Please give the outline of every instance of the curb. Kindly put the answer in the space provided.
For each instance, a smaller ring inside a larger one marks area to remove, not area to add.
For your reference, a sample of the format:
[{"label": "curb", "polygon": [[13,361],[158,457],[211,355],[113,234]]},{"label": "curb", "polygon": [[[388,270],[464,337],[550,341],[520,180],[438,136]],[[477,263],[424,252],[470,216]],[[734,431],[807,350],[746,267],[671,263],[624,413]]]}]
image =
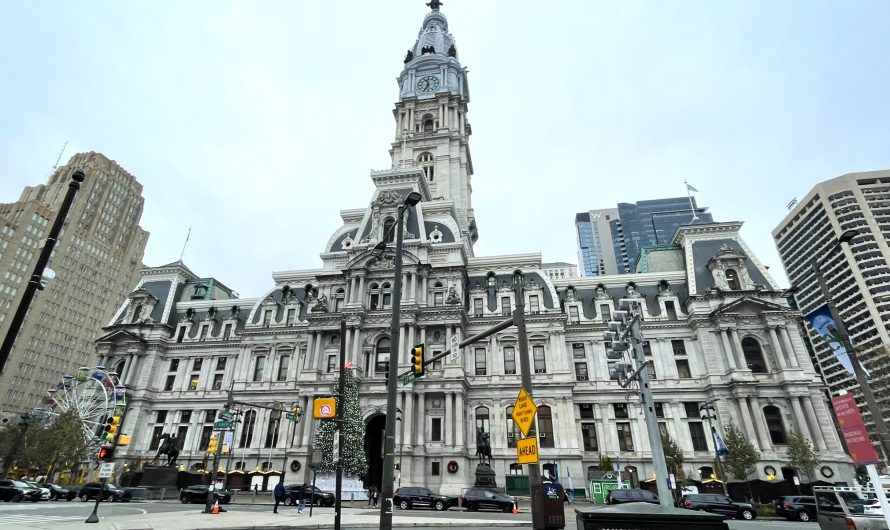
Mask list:
[{"label": "curb", "polygon": [[[467,521],[466,523],[454,522],[436,522],[394,523],[391,528],[432,528],[467,527],[474,525],[474,521]],[[333,522],[315,525],[287,526],[256,526],[234,527],[225,527],[229,530],[267,530],[271,528],[277,530],[323,529],[331,529],[335,528]],[[509,522],[504,522],[489,522],[484,525],[487,527],[495,528],[502,527],[500,528],[532,527],[531,521]],[[379,528],[379,523],[359,523],[349,525],[349,529],[368,528]],[[217,528],[198,528],[195,530],[220,530]]]}]

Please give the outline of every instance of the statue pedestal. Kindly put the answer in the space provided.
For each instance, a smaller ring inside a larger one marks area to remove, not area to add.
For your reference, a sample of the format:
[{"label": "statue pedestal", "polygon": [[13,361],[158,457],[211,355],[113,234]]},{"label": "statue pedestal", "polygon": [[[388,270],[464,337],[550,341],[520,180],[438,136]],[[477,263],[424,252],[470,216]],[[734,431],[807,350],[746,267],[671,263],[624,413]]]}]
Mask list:
[{"label": "statue pedestal", "polygon": [[493,470],[488,464],[478,464],[475,473],[475,480],[474,487],[491,488],[497,488],[495,472]]},{"label": "statue pedestal", "polygon": [[140,486],[145,487],[172,488],[177,488],[179,473],[177,467],[164,467],[146,466],[143,470]]}]

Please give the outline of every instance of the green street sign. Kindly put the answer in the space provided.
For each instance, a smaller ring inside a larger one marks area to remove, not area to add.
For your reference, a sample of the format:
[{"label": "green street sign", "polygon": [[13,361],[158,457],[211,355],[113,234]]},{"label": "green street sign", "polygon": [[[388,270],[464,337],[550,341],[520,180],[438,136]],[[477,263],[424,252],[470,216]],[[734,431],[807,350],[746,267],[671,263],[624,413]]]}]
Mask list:
[{"label": "green street sign", "polygon": [[416,379],[416,375],[413,373],[409,373],[402,378],[400,382],[403,385],[407,385],[411,383]]},{"label": "green street sign", "polygon": [[216,421],[213,426],[213,430],[218,431],[231,430],[235,430],[235,421]]},{"label": "green street sign", "polygon": [[229,422],[234,421],[235,417],[235,412],[230,410],[224,410],[219,413],[219,418],[220,420]]},{"label": "green street sign", "polygon": [[294,414],[292,413],[285,413],[285,418],[288,420],[294,421],[296,419]]}]

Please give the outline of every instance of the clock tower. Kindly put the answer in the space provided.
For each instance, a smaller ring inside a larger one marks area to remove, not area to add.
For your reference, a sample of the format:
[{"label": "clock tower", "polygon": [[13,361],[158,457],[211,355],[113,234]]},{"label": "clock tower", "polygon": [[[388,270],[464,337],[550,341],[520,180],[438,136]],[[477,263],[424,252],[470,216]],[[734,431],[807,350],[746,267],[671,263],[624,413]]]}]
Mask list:
[{"label": "clock tower", "polygon": [[432,9],[425,17],[416,41],[406,54],[403,69],[398,78],[399,88],[399,100],[395,105],[396,136],[390,151],[394,168],[417,167],[422,169],[433,199],[452,202],[461,234],[470,247],[479,238],[471,203],[471,178],[473,171],[468,142],[471,128],[466,116],[469,93],[466,69],[461,66],[453,36],[449,33],[447,18],[438,10],[443,2],[432,0],[427,5]]}]

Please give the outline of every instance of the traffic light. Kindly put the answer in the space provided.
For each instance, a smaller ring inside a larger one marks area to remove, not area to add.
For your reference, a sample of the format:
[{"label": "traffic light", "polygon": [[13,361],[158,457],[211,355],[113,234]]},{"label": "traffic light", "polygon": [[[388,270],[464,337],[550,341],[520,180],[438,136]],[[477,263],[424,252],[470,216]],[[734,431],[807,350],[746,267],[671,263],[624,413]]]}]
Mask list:
[{"label": "traffic light", "polygon": [[212,435],[209,440],[208,444],[207,449],[206,448],[207,453],[214,453],[217,451],[218,443],[218,436],[216,435]]},{"label": "traffic light", "polygon": [[425,353],[423,343],[412,348],[412,359],[413,371],[416,377],[422,377],[425,373],[424,366],[425,358],[424,360]]},{"label": "traffic light", "polygon": [[120,416],[109,416],[106,421],[102,438],[107,441],[113,440],[117,431],[119,427],[120,421]]},{"label": "traffic light", "polygon": [[99,449],[97,457],[99,461],[109,461],[113,458],[114,450],[113,446],[104,446]]}]

